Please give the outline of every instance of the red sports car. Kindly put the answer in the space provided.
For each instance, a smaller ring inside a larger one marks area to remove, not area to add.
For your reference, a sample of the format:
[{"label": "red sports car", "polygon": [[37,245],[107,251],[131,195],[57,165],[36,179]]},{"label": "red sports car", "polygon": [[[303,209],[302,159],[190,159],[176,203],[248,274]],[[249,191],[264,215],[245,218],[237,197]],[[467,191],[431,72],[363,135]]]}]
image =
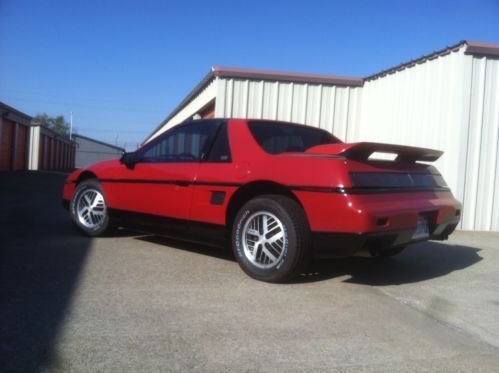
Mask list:
[{"label": "red sports car", "polygon": [[[391,256],[401,252],[406,244],[429,239],[444,240],[453,232],[460,219],[461,204],[455,199],[439,172],[431,165],[422,162],[436,161],[443,152],[428,149],[375,143],[344,143],[326,131],[308,126],[264,120],[211,119],[193,121],[173,127],[135,152],[124,154],[120,160],[102,162],[74,172],[68,178],[64,187],[63,201],[77,227],[87,235],[96,236],[114,227],[130,227],[144,231],[214,244],[230,243],[241,268],[253,278],[271,282],[286,281],[299,273],[311,255],[346,256],[365,251],[375,256]],[[393,160],[372,159],[375,152],[396,154]]]}]

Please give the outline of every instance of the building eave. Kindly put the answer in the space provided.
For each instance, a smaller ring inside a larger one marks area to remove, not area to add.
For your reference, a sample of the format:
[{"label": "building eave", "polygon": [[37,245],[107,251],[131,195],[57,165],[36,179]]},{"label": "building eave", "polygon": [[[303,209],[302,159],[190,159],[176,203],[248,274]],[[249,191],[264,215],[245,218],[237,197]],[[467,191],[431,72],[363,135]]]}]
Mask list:
[{"label": "building eave", "polygon": [[22,124],[26,126],[30,126],[31,125],[32,117],[6,104],[0,101],[0,116],[9,119]]},{"label": "building eave", "polygon": [[480,42],[474,41],[466,41],[467,47],[465,53],[475,55],[493,57],[499,57],[499,44],[495,43]]},{"label": "building eave", "polygon": [[363,79],[356,77],[350,77],[330,75],[314,74],[272,71],[266,70],[214,66],[212,69],[214,75],[221,78],[246,79],[251,80],[268,80],[295,83],[316,84],[331,85],[346,86],[359,87],[363,85]]}]

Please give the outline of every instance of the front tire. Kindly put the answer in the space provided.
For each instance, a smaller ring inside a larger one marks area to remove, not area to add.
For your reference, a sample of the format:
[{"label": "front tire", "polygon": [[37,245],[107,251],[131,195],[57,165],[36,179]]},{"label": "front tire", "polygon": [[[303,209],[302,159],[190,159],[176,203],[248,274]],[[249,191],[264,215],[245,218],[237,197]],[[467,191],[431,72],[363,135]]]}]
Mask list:
[{"label": "front tire", "polygon": [[70,212],[72,220],[76,227],[84,234],[90,236],[98,236],[103,234],[110,229],[109,215],[103,190],[99,182],[94,179],[89,179],[80,183],[77,187],[70,202]]},{"label": "front tire", "polygon": [[305,213],[300,205],[292,199],[281,195],[267,195],[251,199],[240,209],[234,221],[232,232],[232,245],[236,259],[243,271],[253,278],[267,282],[285,282],[299,274],[307,263],[311,245],[309,225]]}]

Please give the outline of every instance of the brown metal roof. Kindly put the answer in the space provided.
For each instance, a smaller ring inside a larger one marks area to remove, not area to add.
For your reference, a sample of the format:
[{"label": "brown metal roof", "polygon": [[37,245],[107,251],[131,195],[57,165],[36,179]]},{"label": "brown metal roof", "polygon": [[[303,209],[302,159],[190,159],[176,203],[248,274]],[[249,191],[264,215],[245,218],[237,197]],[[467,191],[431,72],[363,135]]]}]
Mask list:
[{"label": "brown metal roof", "polygon": [[468,54],[488,56],[495,57],[499,57],[499,44],[495,43],[491,43],[471,41],[466,41],[467,47],[465,53]]},{"label": "brown metal roof", "polygon": [[242,68],[238,68],[214,66],[212,72],[214,76],[225,78],[238,78],[254,80],[266,80],[317,84],[351,86],[363,86],[363,79],[356,77],[347,77],[331,75],[313,74],[285,72],[262,70]]},{"label": "brown metal roof", "polygon": [[31,121],[32,117],[10,106],[0,101],[0,110],[5,113],[11,112],[23,118],[28,121]]}]

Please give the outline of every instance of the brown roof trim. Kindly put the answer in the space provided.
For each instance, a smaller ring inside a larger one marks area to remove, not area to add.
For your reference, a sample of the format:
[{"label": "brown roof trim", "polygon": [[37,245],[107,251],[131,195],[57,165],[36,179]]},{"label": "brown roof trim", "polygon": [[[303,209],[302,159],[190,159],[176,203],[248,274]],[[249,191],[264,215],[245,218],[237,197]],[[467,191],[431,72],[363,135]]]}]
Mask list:
[{"label": "brown roof trim", "polygon": [[204,89],[208,86],[215,77],[226,78],[237,78],[255,80],[269,80],[291,82],[315,84],[335,85],[359,87],[363,85],[363,79],[355,77],[345,77],[329,75],[294,73],[262,70],[213,66],[210,71],[190,92],[177,106],[152,132],[142,143],[145,143],[172,118],[178,113],[195,97]]},{"label": "brown roof trim", "polygon": [[212,69],[214,76],[224,78],[238,78],[256,80],[267,80],[302,83],[315,84],[350,86],[358,87],[363,85],[363,79],[356,77],[349,77],[330,75],[312,74],[273,71],[241,68],[214,66]]},{"label": "brown roof trim", "polygon": [[480,42],[474,41],[466,41],[467,47],[465,53],[470,54],[484,56],[499,57],[499,44],[495,43]]},{"label": "brown roof trim", "polygon": [[32,117],[8,105],[0,101],[0,110],[3,112],[9,112],[13,113],[18,116],[23,118],[24,119],[29,122],[32,120]]}]

